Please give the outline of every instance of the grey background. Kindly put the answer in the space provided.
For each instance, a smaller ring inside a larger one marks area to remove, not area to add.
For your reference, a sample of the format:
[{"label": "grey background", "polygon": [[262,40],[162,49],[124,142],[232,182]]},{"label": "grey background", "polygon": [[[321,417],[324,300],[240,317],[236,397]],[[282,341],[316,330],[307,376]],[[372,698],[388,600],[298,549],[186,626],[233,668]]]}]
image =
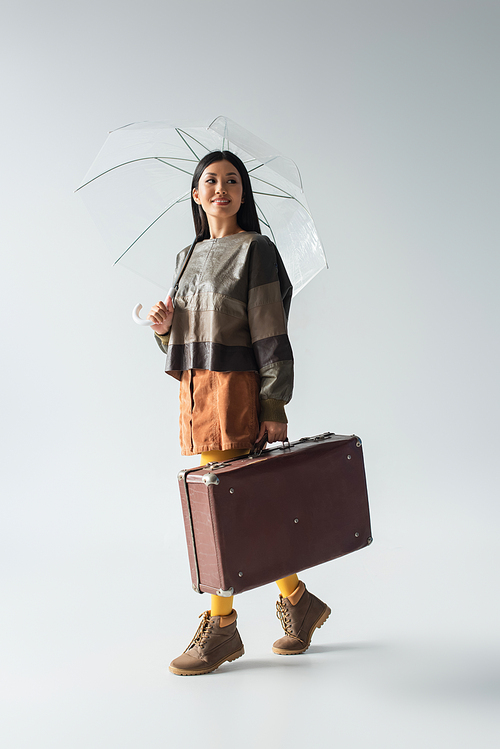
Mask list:
[{"label": "grey background", "polygon": [[[441,747],[497,747],[500,668],[498,581],[498,269],[499,3],[484,1],[231,2],[32,2],[4,2],[0,52],[2,59],[1,218],[2,274],[2,513],[0,531],[2,624],[0,676],[2,745],[10,748],[107,747],[219,746],[223,740],[240,746]],[[291,439],[330,430],[363,437],[375,541],[371,548],[302,574],[309,587],[332,606],[333,613],[305,656],[280,659],[269,650],[280,629],[274,614],[274,586],[247,593],[236,601],[247,656],[202,679],[179,679],[167,673],[168,662],[186,647],[209,600],[191,592],[175,475],[193,460],[179,457],[177,387],[163,372],[163,359],[149,333],[131,322],[131,306],[156,302],[157,288],[123,270],[112,269],[109,254],[74,191],[110,130],[138,119],[207,123],[219,114],[227,115],[296,160],[331,265],[293,301],[290,328],[297,364],[296,392],[288,410]]]}]

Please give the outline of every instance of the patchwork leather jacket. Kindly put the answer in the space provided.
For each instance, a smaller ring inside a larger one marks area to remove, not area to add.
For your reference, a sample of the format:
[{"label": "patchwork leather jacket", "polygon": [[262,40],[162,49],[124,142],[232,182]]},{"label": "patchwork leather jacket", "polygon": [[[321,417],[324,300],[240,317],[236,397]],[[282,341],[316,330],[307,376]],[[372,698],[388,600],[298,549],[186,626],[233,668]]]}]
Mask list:
[{"label": "patchwork leather jacket", "polygon": [[[284,407],[291,399],[293,387],[293,355],[287,332],[288,315],[292,296],[292,286],[279,253],[269,238],[254,232],[243,232],[216,239],[208,239],[197,243],[179,283],[171,329],[167,335],[156,337],[159,346],[166,354],[166,372],[180,381],[183,370],[198,369],[217,371],[257,371],[260,375],[261,420],[286,421]],[[175,278],[189,249],[188,246],[177,255]]]}]

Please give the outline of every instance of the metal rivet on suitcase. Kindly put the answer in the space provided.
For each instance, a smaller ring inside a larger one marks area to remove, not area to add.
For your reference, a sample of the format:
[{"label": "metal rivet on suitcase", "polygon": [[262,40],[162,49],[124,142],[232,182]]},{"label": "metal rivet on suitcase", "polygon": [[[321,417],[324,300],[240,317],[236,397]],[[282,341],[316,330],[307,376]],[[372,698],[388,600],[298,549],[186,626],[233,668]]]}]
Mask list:
[{"label": "metal rivet on suitcase", "polygon": [[347,456],[348,461],[349,460],[351,460],[351,456],[352,457],[349,453]]},{"label": "metal rivet on suitcase", "polygon": [[362,444],[360,440],[359,439],[356,443],[356,447],[359,447],[357,448],[361,447]]},{"label": "metal rivet on suitcase", "polygon": [[373,540],[372,537],[368,537],[367,542],[367,544],[371,544]]},{"label": "metal rivet on suitcase", "polygon": [[234,488],[231,487],[229,490],[229,493],[234,494],[234,490],[235,492]]},{"label": "metal rivet on suitcase", "polygon": [[299,521],[299,519],[297,518],[296,519],[295,517],[294,522],[296,525]]},{"label": "metal rivet on suitcase", "polygon": [[356,538],[358,538],[360,534],[358,533],[360,532],[355,532],[355,534],[354,534]]},{"label": "metal rivet on suitcase", "polygon": [[240,571],[238,574],[239,577],[243,577],[243,572]]}]

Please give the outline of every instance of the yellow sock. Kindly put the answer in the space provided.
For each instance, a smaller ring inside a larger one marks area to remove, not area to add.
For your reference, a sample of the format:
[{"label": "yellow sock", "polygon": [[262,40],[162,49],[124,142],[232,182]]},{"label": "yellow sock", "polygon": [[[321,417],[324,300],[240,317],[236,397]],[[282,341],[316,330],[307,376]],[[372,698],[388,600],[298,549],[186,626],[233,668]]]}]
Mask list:
[{"label": "yellow sock", "polygon": [[[235,449],[231,450],[217,451],[218,450],[204,452],[201,454],[200,465],[202,466],[212,462],[223,462],[226,460],[248,454],[249,449]],[[211,597],[211,616],[227,616],[233,611],[233,596],[229,597],[224,597],[213,595]]]},{"label": "yellow sock", "polygon": [[211,595],[211,616],[226,616],[230,614],[233,609],[233,596],[229,597],[224,597],[215,595]]},{"label": "yellow sock", "polygon": [[230,459],[248,454],[250,450],[246,449],[235,449],[231,450],[218,451],[218,450],[203,452],[201,455],[200,465],[202,466],[208,463],[213,462],[223,462]]},{"label": "yellow sock", "polygon": [[[222,462],[229,459],[247,454],[250,450],[240,449],[217,451],[208,451],[201,454],[200,466],[212,462]],[[211,598],[211,616],[226,616],[230,614],[233,608],[233,597],[228,598],[212,595]],[[299,580],[296,573],[285,578],[276,581],[282,596],[287,597],[296,589],[299,584]]]},{"label": "yellow sock", "polygon": [[299,580],[297,574],[294,574],[289,576],[282,579],[276,581],[279,588],[280,592],[283,597],[288,597],[296,589],[299,584]]}]

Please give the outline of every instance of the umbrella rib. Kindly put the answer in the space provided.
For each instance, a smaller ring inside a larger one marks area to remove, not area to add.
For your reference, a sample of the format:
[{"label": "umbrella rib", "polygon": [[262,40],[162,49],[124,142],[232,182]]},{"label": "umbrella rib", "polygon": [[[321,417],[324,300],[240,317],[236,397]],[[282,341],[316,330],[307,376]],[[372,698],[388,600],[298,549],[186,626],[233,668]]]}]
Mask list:
[{"label": "umbrella rib", "polygon": [[149,226],[145,228],[137,238],[132,243],[122,254],[115,262],[114,265],[116,265],[124,256],[150,228],[162,217],[175,205],[186,200],[188,195],[191,193],[187,193],[172,203],[158,216],[154,220]]},{"label": "umbrella rib", "polygon": [[[267,166],[278,157],[276,156],[266,162],[264,162],[253,168],[249,170],[248,169],[249,173],[255,171],[263,166]],[[298,175],[300,182],[300,189],[303,193],[302,181],[302,178],[297,166],[294,162],[292,162],[297,170]],[[260,179],[258,178],[256,177],[256,179]]]},{"label": "umbrella rib", "polygon": [[[92,182],[110,172],[119,168],[130,164],[148,160],[155,160],[162,161],[161,157],[152,156],[150,157],[144,157],[137,159],[130,160],[114,166],[97,175],[87,182],[79,186],[75,191],[76,192],[80,190],[84,187],[92,183]],[[191,176],[191,173],[184,170],[180,170]],[[170,166],[174,168],[180,168],[178,167],[174,167],[174,165],[168,164]],[[181,160],[192,161],[187,159],[183,159]]]},{"label": "umbrella rib", "polygon": [[194,164],[198,163],[196,159],[182,157],[166,156],[164,157],[160,155],[158,156],[149,157],[147,158],[162,159],[168,159],[172,161],[181,161],[188,162]]},{"label": "umbrella rib", "polygon": [[265,224],[269,229],[272,235],[273,241],[276,246],[276,241],[275,236],[269,221],[260,206],[258,206],[258,208],[264,218],[264,222]]},{"label": "umbrella rib", "polygon": [[277,189],[281,191],[284,195],[289,197],[293,197],[290,193],[285,190],[277,185],[273,184],[268,181],[258,177],[253,176],[253,179],[268,185],[274,189]]},{"label": "umbrella rib", "polygon": [[276,197],[280,199],[293,199],[293,196],[289,195],[280,195],[268,193],[261,192],[256,190],[252,192],[254,194],[267,196]]},{"label": "umbrella rib", "polygon": [[[210,149],[200,141],[190,134],[185,132],[185,131],[178,130],[179,135],[182,132],[188,137],[190,138],[197,143],[209,153]],[[188,143],[185,141],[187,146],[189,147]]]},{"label": "umbrella rib", "polygon": [[175,165],[171,164],[168,162],[163,160],[163,158],[159,157],[155,157],[156,160],[170,167],[178,170],[192,177],[192,173]]},{"label": "umbrella rib", "polygon": [[75,191],[76,192],[80,190],[84,187],[90,184],[97,179],[112,171],[129,164],[149,159],[150,157],[145,157],[140,159],[136,159],[116,165],[112,167],[97,175],[87,182],[79,186]]},{"label": "umbrella rib", "polygon": [[[193,154],[199,162],[199,157],[191,147],[187,141],[183,136],[182,133],[184,133],[187,137],[191,137],[186,133],[178,128],[174,128],[187,147]],[[197,140],[195,139],[193,138],[193,140]],[[200,145],[202,145],[201,142]]]},{"label": "umbrella rib", "polygon": [[290,195],[278,195],[267,193],[259,192],[253,190],[254,194],[273,197],[276,197],[280,199],[291,199],[298,203],[306,212],[312,220],[312,216],[308,208],[302,203],[294,196]]},{"label": "umbrella rib", "polygon": [[268,193],[261,192],[257,191],[253,191],[255,195],[260,195],[274,197],[281,199],[291,199],[298,203],[306,212],[312,219],[312,215],[306,206],[298,200],[295,196],[291,195],[279,195]]},{"label": "umbrella rib", "polygon": [[257,169],[267,165],[278,158],[277,156],[274,157],[265,162],[260,163],[259,165],[248,171],[254,171]]},{"label": "umbrella rib", "polygon": [[[254,179],[269,185],[275,189],[281,190],[283,193],[283,195],[277,195],[279,196],[274,195],[274,197],[284,198],[285,197],[290,198],[296,201],[307,213],[312,219],[312,215],[306,206],[299,200],[294,196],[284,190],[278,186],[271,183],[265,180],[263,180],[257,177],[253,177]],[[266,195],[266,193],[258,193],[256,190],[257,194],[262,194]]]},{"label": "umbrella rib", "polygon": [[[258,169],[263,167],[264,165],[263,163],[259,163],[258,165],[252,168],[247,170],[249,173],[249,174],[257,170]],[[257,159],[253,159],[251,160],[255,160]]]},{"label": "umbrella rib", "polygon": [[304,209],[311,219],[312,221],[312,216],[308,208],[296,198],[293,195],[292,198],[294,200]]}]

